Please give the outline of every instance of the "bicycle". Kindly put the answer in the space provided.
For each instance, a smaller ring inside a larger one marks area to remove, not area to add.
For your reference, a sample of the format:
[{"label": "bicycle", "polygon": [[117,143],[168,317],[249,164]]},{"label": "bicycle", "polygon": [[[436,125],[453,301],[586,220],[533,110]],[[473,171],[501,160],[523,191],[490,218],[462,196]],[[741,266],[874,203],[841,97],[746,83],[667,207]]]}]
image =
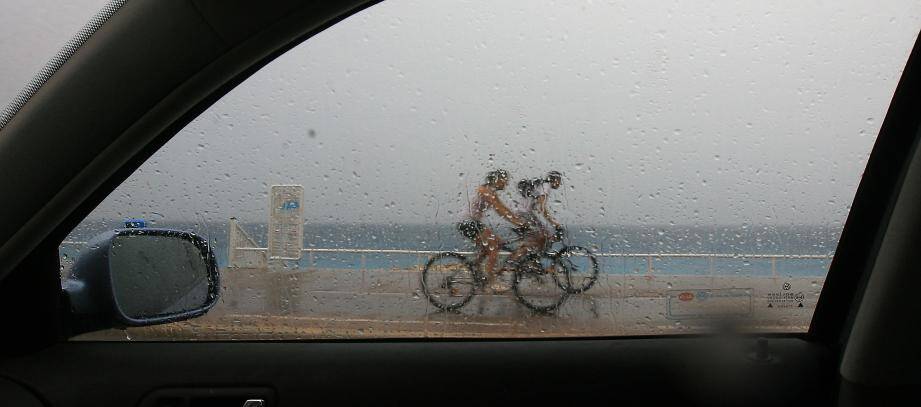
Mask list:
[{"label": "bicycle", "polygon": [[[535,312],[550,312],[560,307],[571,294],[581,293],[591,288],[597,279],[598,273],[597,259],[589,250],[581,247],[564,245],[561,249],[555,252],[549,250],[552,242],[548,242],[548,248],[523,255],[513,266],[512,290],[519,302]],[[421,275],[422,291],[432,304],[438,308],[447,311],[453,311],[461,308],[467,304],[477,292],[485,289],[487,278],[480,266],[486,256],[481,252],[472,260],[463,254],[456,252],[442,252],[431,257],[427,262]],[[572,260],[577,257],[588,259],[587,276],[579,272],[587,269],[578,265]],[[521,240],[520,238],[508,242],[503,249],[512,252],[510,245]]]},{"label": "bicycle", "polygon": [[599,273],[599,268],[597,258],[590,250],[582,246],[570,245],[563,242],[564,239],[560,238],[562,246],[559,250],[550,252],[557,264],[566,270],[564,274],[566,278],[564,289],[571,294],[580,294],[592,288],[597,281]]}]

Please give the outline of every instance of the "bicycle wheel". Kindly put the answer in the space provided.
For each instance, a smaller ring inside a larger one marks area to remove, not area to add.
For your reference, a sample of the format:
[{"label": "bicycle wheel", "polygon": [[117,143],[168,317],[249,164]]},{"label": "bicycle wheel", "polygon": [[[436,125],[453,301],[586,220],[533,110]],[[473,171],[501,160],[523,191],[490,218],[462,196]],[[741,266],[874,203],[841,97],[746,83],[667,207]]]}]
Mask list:
[{"label": "bicycle wheel", "polygon": [[472,269],[465,256],[452,252],[438,253],[428,260],[422,273],[421,280],[423,292],[432,304],[440,309],[448,311],[459,309],[469,302],[475,292],[475,277]]},{"label": "bicycle wheel", "polygon": [[598,278],[599,270],[597,259],[591,251],[585,248],[577,246],[568,246],[559,251],[555,256],[556,263],[563,272],[558,280],[563,286],[561,287],[571,294],[577,294],[585,292],[595,284]]},{"label": "bicycle wheel", "polygon": [[565,285],[558,281],[559,272],[552,255],[545,253],[539,254],[535,253],[526,256],[518,262],[512,288],[519,301],[528,308],[537,312],[548,312],[556,309],[563,304],[569,293],[564,289]]}]

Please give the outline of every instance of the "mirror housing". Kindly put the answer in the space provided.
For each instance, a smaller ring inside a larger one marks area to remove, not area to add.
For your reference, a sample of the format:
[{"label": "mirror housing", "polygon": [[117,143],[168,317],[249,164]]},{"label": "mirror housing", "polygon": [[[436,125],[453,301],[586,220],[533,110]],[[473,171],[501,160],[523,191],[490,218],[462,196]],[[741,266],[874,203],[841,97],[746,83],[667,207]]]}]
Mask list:
[{"label": "mirror housing", "polygon": [[106,232],[92,239],[78,256],[70,273],[62,285],[70,310],[70,335],[110,328],[121,328],[154,325],[185,320],[203,315],[216,304],[219,297],[219,276],[214,253],[207,241],[193,233],[166,229],[130,228]]}]

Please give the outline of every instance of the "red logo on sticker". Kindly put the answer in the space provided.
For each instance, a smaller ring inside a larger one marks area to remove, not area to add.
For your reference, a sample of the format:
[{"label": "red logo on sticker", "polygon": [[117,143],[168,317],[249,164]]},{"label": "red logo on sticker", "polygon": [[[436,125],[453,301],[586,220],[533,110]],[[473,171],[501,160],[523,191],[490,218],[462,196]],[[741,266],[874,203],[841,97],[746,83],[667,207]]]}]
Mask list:
[{"label": "red logo on sticker", "polygon": [[694,294],[690,292],[681,292],[683,293],[679,294],[678,299],[682,301],[688,301],[693,300],[694,296]]}]

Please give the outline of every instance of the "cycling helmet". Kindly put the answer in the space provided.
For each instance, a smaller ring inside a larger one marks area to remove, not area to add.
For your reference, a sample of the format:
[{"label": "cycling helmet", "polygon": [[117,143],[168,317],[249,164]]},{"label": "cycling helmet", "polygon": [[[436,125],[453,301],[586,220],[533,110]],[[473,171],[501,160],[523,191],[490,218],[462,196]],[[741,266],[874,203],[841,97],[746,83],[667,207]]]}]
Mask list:
[{"label": "cycling helmet", "polygon": [[509,177],[509,172],[503,169],[498,169],[488,172],[486,176],[486,183],[492,185],[501,179],[507,180]]},{"label": "cycling helmet", "polygon": [[525,180],[520,180],[517,184],[518,191],[522,197],[531,197],[533,192],[534,182],[531,180],[523,179]]}]

